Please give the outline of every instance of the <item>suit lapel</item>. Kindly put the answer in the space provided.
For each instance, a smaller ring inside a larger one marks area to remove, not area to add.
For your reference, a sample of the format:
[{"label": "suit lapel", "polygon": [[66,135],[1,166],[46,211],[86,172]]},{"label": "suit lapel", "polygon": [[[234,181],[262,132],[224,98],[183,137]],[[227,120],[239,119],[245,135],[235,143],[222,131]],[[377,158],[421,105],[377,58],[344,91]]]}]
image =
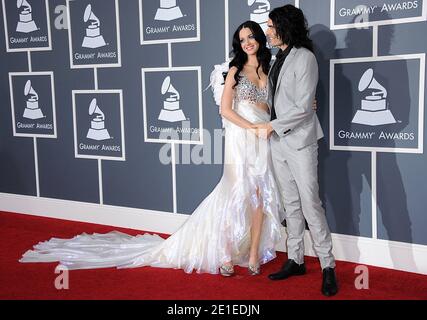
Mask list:
[{"label": "suit lapel", "polygon": [[268,82],[271,86],[271,82],[270,75],[272,67],[274,64],[274,62],[270,64],[270,67],[267,75],[268,79]]},{"label": "suit lapel", "polygon": [[[271,92],[272,82],[272,81],[270,77],[271,70],[274,63],[274,61],[270,66],[267,77],[268,77],[268,99],[269,101],[273,99]],[[272,104],[268,103],[268,106],[271,112],[271,105]]]},{"label": "suit lapel", "polygon": [[292,61],[294,57],[297,50],[297,48],[293,47],[286,58],[283,64],[280,72],[278,78],[276,86],[275,94],[276,96],[278,91],[277,89],[279,88],[280,84],[285,72]]}]

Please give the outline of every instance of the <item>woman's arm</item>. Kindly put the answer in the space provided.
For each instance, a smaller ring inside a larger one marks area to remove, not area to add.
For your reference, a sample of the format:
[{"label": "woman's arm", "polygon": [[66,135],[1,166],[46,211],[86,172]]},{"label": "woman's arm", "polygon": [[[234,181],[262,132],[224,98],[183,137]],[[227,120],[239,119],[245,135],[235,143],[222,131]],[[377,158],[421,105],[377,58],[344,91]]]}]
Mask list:
[{"label": "woman's arm", "polygon": [[233,100],[235,92],[233,88],[235,81],[234,76],[237,70],[236,66],[229,69],[229,71],[225,81],[223,94],[221,101],[221,117],[225,118],[233,123],[238,126],[247,129],[251,128],[252,123],[248,121],[236,113],[232,108]]}]

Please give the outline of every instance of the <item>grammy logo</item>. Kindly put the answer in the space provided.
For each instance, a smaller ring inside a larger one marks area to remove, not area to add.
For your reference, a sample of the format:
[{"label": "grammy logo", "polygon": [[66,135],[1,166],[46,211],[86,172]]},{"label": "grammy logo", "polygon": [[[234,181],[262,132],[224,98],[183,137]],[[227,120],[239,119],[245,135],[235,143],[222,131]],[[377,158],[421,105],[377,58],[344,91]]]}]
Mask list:
[{"label": "grammy logo", "polygon": [[159,120],[170,122],[176,122],[185,120],[186,118],[183,112],[180,108],[179,104],[180,100],[180,95],[178,91],[172,86],[170,77],[168,75],[164,80],[162,84],[161,91],[162,95],[165,95],[166,93],[170,93],[169,97],[166,98],[163,102],[163,108],[160,113],[158,119]]},{"label": "grammy logo", "polygon": [[28,1],[26,0],[17,0],[17,7],[18,9],[23,8],[19,14],[19,20],[17,24],[16,31],[18,32],[25,33],[29,33],[38,30],[38,29],[35,23],[32,18],[32,8]]},{"label": "grammy logo", "polygon": [[109,134],[107,129],[105,127],[105,116],[104,114],[99,107],[97,103],[97,99],[93,98],[90,104],[89,109],[89,115],[96,115],[91,121],[91,126],[89,129],[86,137],[89,139],[100,141],[98,140],[104,140],[109,139],[111,138]]},{"label": "grammy logo", "polygon": [[167,21],[169,21],[177,19],[183,17],[183,15],[180,9],[176,4],[176,0],[160,0],[160,6],[157,11],[154,20]]},{"label": "grammy logo", "polygon": [[33,88],[31,82],[31,80],[28,80],[25,85],[24,90],[24,94],[27,98],[26,105],[26,107],[23,114],[23,117],[29,119],[39,119],[44,117],[44,116],[40,108],[38,103],[39,97],[37,93]]},{"label": "grammy logo", "polygon": [[359,92],[363,92],[366,90],[370,90],[369,95],[365,96],[365,98],[361,100],[361,108],[356,113],[352,121],[352,123],[374,126],[396,123],[395,119],[391,112],[387,107],[387,91],[374,77],[374,72],[372,68],[368,68],[363,74],[359,82],[358,88]]},{"label": "grammy logo", "polygon": [[259,4],[257,8],[250,14],[250,20],[256,22],[260,25],[264,32],[264,34],[267,28],[268,28],[267,23],[268,19],[269,19],[268,15],[270,10],[270,5],[269,0],[248,0],[247,2],[249,7],[253,6],[255,4]]},{"label": "grammy logo", "polygon": [[85,10],[83,19],[86,24],[90,20],[90,24],[86,28],[86,34],[84,38],[82,43],[82,47],[89,48],[97,48],[102,47],[106,45],[106,43],[103,37],[100,32],[100,21],[93,12],[90,4],[88,4]]}]

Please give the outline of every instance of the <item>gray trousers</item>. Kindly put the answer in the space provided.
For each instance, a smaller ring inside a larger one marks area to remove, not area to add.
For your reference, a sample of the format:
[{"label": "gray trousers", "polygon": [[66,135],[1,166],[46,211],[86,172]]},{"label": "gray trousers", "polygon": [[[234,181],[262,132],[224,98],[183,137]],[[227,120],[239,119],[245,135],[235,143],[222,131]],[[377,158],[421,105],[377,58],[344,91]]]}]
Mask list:
[{"label": "gray trousers", "polygon": [[318,175],[317,171],[318,163],[318,144],[316,142],[297,151],[289,146],[286,141],[286,137],[280,138],[274,133],[270,140],[271,145],[274,171],[286,213],[285,215],[288,235],[287,242],[288,258],[293,260],[300,265],[304,262],[304,242],[303,240],[305,229],[304,217],[307,221],[314,244],[314,250],[319,258],[322,269],[329,267],[335,267],[335,260],[332,254],[332,241],[324,210],[319,195]]}]

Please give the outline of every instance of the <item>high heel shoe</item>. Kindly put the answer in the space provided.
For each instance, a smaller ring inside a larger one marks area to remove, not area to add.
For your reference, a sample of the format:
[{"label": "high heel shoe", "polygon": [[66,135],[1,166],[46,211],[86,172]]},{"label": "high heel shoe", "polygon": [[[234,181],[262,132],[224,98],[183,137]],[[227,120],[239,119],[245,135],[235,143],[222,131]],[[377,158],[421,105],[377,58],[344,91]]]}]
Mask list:
[{"label": "high heel shoe", "polygon": [[220,268],[220,273],[222,276],[229,277],[233,275],[234,275],[234,269],[233,265],[222,265]]},{"label": "high heel shoe", "polygon": [[248,272],[251,276],[258,275],[261,273],[260,269],[260,265],[253,265],[249,264],[248,267]]}]

